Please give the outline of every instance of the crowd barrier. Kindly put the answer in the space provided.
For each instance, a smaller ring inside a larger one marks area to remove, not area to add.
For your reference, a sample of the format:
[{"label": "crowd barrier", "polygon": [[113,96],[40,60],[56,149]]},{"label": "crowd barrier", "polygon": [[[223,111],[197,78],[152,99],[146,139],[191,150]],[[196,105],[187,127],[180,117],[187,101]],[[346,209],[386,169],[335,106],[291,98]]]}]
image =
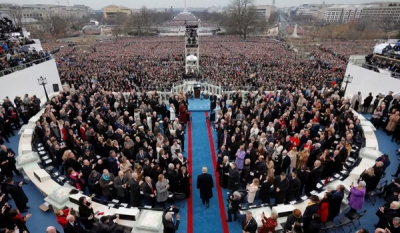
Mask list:
[{"label": "crowd barrier", "polygon": [[0,77],[12,73],[16,71],[22,70],[33,65],[44,62],[52,58],[50,57],[52,56],[47,56],[25,63],[21,64],[17,66],[5,69],[1,71],[0,72]]}]

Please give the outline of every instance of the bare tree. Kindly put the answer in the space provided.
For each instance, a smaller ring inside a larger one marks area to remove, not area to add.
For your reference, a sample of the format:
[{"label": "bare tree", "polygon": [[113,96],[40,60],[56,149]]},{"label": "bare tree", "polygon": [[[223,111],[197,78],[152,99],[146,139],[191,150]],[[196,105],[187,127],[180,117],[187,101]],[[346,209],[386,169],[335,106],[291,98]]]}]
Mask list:
[{"label": "bare tree", "polygon": [[383,30],[384,30],[385,34],[387,34],[394,29],[395,24],[394,17],[393,15],[387,15],[379,19],[379,23],[378,23]]},{"label": "bare tree", "polygon": [[254,31],[259,21],[255,11],[254,4],[254,0],[231,0],[231,1],[227,8],[227,11],[230,17],[230,22],[231,30],[235,33],[241,35],[245,40],[249,34]]},{"label": "bare tree", "polygon": [[15,27],[22,27],[22,14],[21,7],[19,6],[12,6],[10,10],[9,15],[14,23]]},{"label": "bare tree", "polygon": [[42,22],[41,20],[42,26],[42,28],[44,32],[50,34],[53,39],[56,39],[61,38],[65,36],[68,28],[69,23],[68,19],[65,18],[55,14],[53,14],[46,17]]}]

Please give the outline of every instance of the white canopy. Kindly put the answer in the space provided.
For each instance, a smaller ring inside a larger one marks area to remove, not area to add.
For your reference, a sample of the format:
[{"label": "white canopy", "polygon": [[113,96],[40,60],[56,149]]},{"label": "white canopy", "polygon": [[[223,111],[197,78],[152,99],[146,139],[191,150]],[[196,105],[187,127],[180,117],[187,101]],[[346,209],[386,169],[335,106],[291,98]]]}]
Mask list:
[{"label": "white canopy", "polygon": [[186,60],[188,61],[192,61],[193,62],[198,60],[198,58],[197,57],[193,55],[188,55],[190,56],[187,56]]}]

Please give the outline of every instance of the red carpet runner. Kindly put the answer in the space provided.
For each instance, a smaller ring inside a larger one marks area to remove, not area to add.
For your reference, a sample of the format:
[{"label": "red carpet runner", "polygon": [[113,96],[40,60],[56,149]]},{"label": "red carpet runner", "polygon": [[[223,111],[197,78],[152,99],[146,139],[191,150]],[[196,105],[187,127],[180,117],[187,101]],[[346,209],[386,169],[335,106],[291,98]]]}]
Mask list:
[{"label": "red carpet runner", "polygon": [[[217,191],[218,202],[219,206],[220,214],[222,222],[223,233],[229,233],[227,222],[225,221],[227,218],[224,205],[224,200],[223,198],[221,186],[219,185],[219,181],[218,174],[216,170],[217,165],[216,156],[216,151],[215,151],[211,128],[210,121],[207,120],[206,123],[207,128],[210,147],[211,154],[211,158],[213,163],[213,169],[215,180],[215,187]],[[207,119],[209,115],[208,112],[204,112]]]},{"label": "red carpet runner", "polygon": [[[194,189],[194,185],[192,182],[191,189],[191,194],[188,200],[188,216],[187,223],[188,233],[193,233],[193,198],[192,200]],[[192,123],[190,120],[188,123],[188,161],[190,161],[188,164],[188,171],[190,172],[191,176],[193,175],[192,168]]]}]

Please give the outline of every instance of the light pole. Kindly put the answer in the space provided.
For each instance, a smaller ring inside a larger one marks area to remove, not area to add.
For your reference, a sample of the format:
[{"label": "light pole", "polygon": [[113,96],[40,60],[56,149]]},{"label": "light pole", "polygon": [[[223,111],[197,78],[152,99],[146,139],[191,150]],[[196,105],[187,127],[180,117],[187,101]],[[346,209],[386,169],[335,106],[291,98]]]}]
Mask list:
[{"label": "light pole", "polygon": [[348,83],[352,83],[353,79],[353,78],[349,73],[348,76],[344,76],[343,83],[344,81],[345,85],[344,96],[345,96],[347,88]]},{"label": "light pole", "polygon": [[49,99],[45,85],[47,84],[47,79],[42,77],[41,75],[40,78],[38,80],[38,84],[43,86],[47,101],[48,102],[50,102]]}]

